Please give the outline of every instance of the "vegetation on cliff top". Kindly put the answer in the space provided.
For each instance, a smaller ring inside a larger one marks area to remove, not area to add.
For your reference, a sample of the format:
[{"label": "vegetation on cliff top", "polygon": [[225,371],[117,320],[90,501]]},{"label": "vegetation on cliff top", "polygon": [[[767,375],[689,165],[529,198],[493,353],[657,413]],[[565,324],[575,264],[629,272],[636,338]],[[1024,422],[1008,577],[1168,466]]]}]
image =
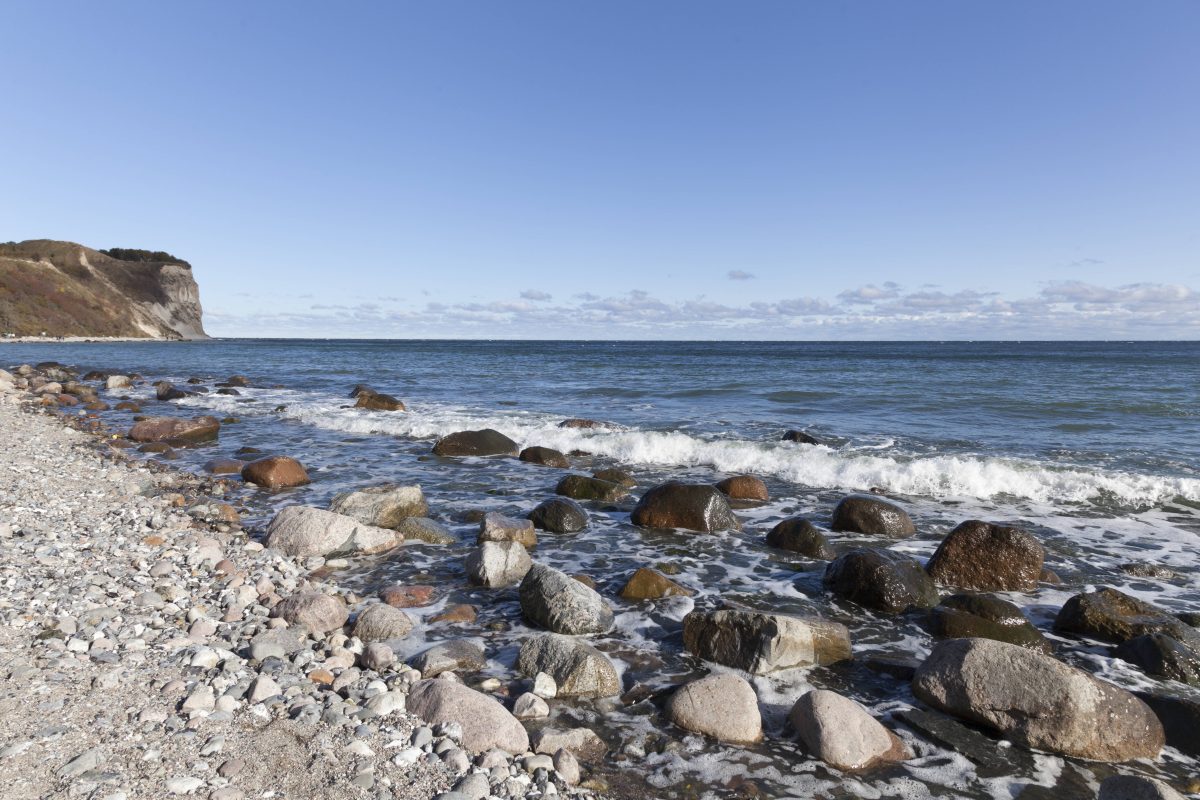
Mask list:
[{"label": "vegetation on cliff top", "polygon": [[191,266],[188,262],[163,251],[153,251],[129,248],[111,248],[98,251],[117,260],[136,262],[148,262],[171,263],[176,264],[190,268]]}]

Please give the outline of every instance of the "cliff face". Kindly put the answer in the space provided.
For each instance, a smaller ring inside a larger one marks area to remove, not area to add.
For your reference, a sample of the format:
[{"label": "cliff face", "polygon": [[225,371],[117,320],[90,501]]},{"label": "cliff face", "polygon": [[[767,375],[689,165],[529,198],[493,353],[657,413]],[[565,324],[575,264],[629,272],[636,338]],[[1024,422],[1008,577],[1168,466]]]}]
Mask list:
[{"label": "cliff face", "polygon": [[48,240],[32,240],[13,244],[0,244],[0,334],[11,333],[23,336],[109,336],[178,339],[208,338],[203,329],[199,290],[188,265],[166,261],[122,260],[74,243]]}]

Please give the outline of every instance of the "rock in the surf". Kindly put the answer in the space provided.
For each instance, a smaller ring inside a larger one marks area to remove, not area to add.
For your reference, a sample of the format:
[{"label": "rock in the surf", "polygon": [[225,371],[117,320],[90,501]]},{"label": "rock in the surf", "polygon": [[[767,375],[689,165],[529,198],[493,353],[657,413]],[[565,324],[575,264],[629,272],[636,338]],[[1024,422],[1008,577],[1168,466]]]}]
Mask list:
[{"label": "rock in the surf", "polygon": [[594,420],[582,418],[571,418],[561,421],[557,427],[571,429],[600,429],[612,427],[610,423],[602,422]]},{"label": "rock in the surf", "polygon": [[569,468],[570,464],[566,456],[562,453],[551,448],[536,446],[532,446],[522,450],[519,455],[519,459],[524,462],[564,469]]},{"label": "rock in the surf", "polygon": [[207,472],[214,475],[239,474],[246,463],[237,459],[217,458],[209,461],[204,464],[203,469]]},{"label": "rock in the surf", "polygon": [[1181,642],[1195,651],[1200,652],[1200,632],[1159,607],[1114,589],[1106,587],[1093,592],[1080,593],[1069,599],[1057,615],[1054,625],[1056,631],[1081,635],[1105,641],[1120,643],[1144,634],[1164,633]]},{"label": "rock in the surf", "polygon": [[111,391],[128,388],[132,385],[129,376],[119,375],[110,375],[105,380],[105,386],[106,390]]},{"label": "rock in the surf", "polygon": [[688,731],[704,734],[720,741],[735,743],[753,743],[763,739],[761,717],[754,688],[744,679],[732,673],[718,673],[692,681],[677,689],[667,703],[667,715],[672,722]]},{"label": "rock in the surf", "polygon": [[1043,567],[1045,551],[1037,539],[1022,529],[973,520],[960,524],[944,538],[927,564],[927,571],[936,583],[957,588],[987,591],[1032,591],[1036,586]]},{"label": "rock in the surf", "polygon": [[213,440],[218,437],[221,425],[219,420],[211,416],[202,416],[190,419],[171,417],[150,417],[136,422],[127,434],[129,439],[139,443],[173,440],[196,443]]},{"label": "rock in the surf", "polygon": [[769,501],[769,492],[765,483],[760,479],[751,475],[740,475],[727,478],[716,484],[716,488],[731,499],[764,502]]},{"label": "rock in the surf", "polygon": [[797,516],[785,519],[773,527],[766,537],[766,545],[773,547],[794,552],[807,558],[826,560],[833,559],[836,554],[828,539],[822,531],[805,518]]},{"label": "rock in the surf", "polygon": [[939,596],[933,581],[915,559],[894,551],[878,548],[858,548],[842,554],[827,566],[824,578],[824,585],[837,596],[868,608],[888,613],[901,613],[911,608],[928,608],[938,604]]},{"label": "rock in the surf", "polygon": [[636,486],[637,482],[631,473],[619,468],[606,468],[592,472],[592,477],[628,488]]},{"label": "rock in the surf", "polygon": [[518,456],[520,449],[516,442],[493,428],[474,431],[463,431],[449,434],[436,442],[432,451],[435,455],[460,457],[471,456]]},{"label": "rock in the surf", "polygon": [[410,664],[426,678],[435,677],[445,672],[466,673],[478,671],[486,665],[486,656],[482,647],[477,643],[469,639],[452,639],[435,644],[411,659]]},{"label": "rock in the surf", "polygon": [[539,673],[550,675],[556,683],[556,696],[590,698],[614,696],[620,694],[621,686],[616,670],[608,657],[583,640],[555,633],[547,633],[525,639],[520,648],[516,668],[527,677],[533,678]]},{"label": "rock in the surf", "polygon": [[790,429],[783,434],[780,441],[785,441],[806,444],[815,445],[820,444],[819,440],[807,433],[803,431],[795,429]]},{"label": "rock in the surf", "polygon": [[1163,782],[1149,777],[1133,775],[1112,775],[1102,781],[1100,785],[1097,800],[1187,800],[1184,796]]},{"label": "rock in the surf", "polygon": [[556,486],[554,493],[577,500],[608,502],[616,502],[627,496],[629,492],[627,488],[618,484],[592,477],[573,474],[562,478]]},{"label": "rock in the surf", "polygon": [[988,639],[956,639],[938,643],[912,680],[914,695],[930,706],[994,730],[1019,745],[1088,760],[1114,762],[1157,757],[1164,744],[1163,726],[1148,706],[1132,694],[1048,656],[1022,647]]},{"label": "rock in the surf", "polygon": [[407,541],[418,541],[430,544],[444,545],[457,543],[458,539],[449,529],[432,519],[425,517],[405,517],[394,529]]},{"label": "rock in the surf", "polygon": [[270,456],[247,463],[241,473],[244,481],[267,489],[286,488],[308,484],[310,479],[303,465],[295,459],[287,456]]},{"label": "rock in the surf", "polygon": [[354,518],[312,507],[297,505],[287,507],[278,512],[267,527],[267,543],[269,547],[288,556],[299,557],[365,554],[384,552],[399,545],[403,540],[395,531],[363,524]]},{"label": "rock in the surf", "polygon": [[687,650],[701,658],[759,675],[782,669],[805,666],[831,664],[851,658],[851,645],[848,629],[839,623],[815,617],[802,617],[738,609],[721,609],[713,611],[693,611],[684,617],[683,641]]},{"label": "rock in the surf", "polygon": [[1167,745],[1193,757],[1200,757],[1200,700],[1159,692],[1138,692],[1138,697],[1152,709],[1164,727]]},{"label": "rock in the surf", "polygon": [[831,528],[835,531],[854,532],[896,539],[909,537],[916,533],[915,526],[906,511],[897,504],[874,496],[855,494],[843,498],[837,505],[833,513]]},{"label": "rock in the surf", "polygon": [[859,703],[829,690],[812,690],[802,695],[794,704],[789,714],[790,723],[809,752],[834,768],[844,771],[864,770],[887,763],[899,762],[911,757],[911,753],[895,734],[888,730]]},{"label": "rock in the surf", "polygon": [[519,542],[484,542],[468,555],[465,562],[465,570],[470,582],[489,588],[502,588],[520,583],[532,566],[531,558],[525,548]]},{"label": "rock in the surf", "polygon": [[636,601],[676,596],[691,596],[695,592],[678,584],[659,571],[644,567],[635,571],[620,591],[620,597],[627,600]]},{"label": "rock in the surf", "polygon": [[562,572],[546,565],[535,564],[529,570],[521,582],[519,593],[522,612],[526,620],[554,632],[572,635],[602,633],[611,629],[614,617],[612,610],[597,592]]},{"label": "rock in the surf", "polygon": [[527,548],[531,548],[537,545],[537,538],[533,522],[527,519],[519,519],[506,516],[497,512],[487,512],[481,520],[477,543],[482,544],[486,542],[517,542]]},{"label": "rock in the surf", "polygon": [[573,500],[565,497],[555,497],[542,502],[530,512],[529,519],[536,528],[555,533],[575,533],[586,529],[589,524],[589,518],[585,509]]},{"label": "rock in the surf", "polygon": [[405,638],[416,627],[413,618],[403,611],[385,603],[376,603],[368,606],[360,612],[354,624],[353,635],[365,643],[384,641]]},{"label": "rock in the surf", "polygon": [[522,724],[496,700],[455,681],[438,678],[418,681],[409,694],[406,706],[408,711],[431,724],[458,723],[462,729],[462,747],[468,751],[477,754],[496,748],[511,753],[525,753],[529,748],[529,738]]},{"label": "rock in the surf", "polygon": [[155,384],[156,388],[156,398],[161,401],[167,401],[185,398],[191,396],[190,392],[179,389],[169,382],[162,381]]},{"label": "rock in the surf", "polygon": [[405,519],[411,517],[424,517],[429,509],[419,485],[387,484],[336,494],[330,502],[329,511],[352,517],[366,525],[393,529],[398,528]]},{"label": "rock in the surf", "polygon": [[355,407],[361,409],[372,411],[405,411],[406,407],[403,402],[391,395],[374,392],[363,392],[357,395]]},{"label": "rock in the surf", "polygon": [[942,600],[930,613],[929,624],[931,633],[940,638],[986,638],[1018,645],[1046,653],[1051,652],[1051,646],[1039,630],[1033,626],[1016,605],[994,596],[973,594],[956,594]]},{"label": "rock in the surf", "polygon": [[273,615],[295,624],[302,624],[314,633],[321,634],[340,629],[347,621],[349,614],[346,604],[340,597],[313,591],[295,593],[281,602],[272,611]]},{"label": "rock in the surf", "polygon": [[1150,676],[1196,685],[1200,685],[1200,655],[1173,638],[1163,633],[1150,633],[1134,637],[1120,644],[1115,651],[1116,657],[1139,667]]},{"label": "rock in the surf", "polygon": [[673,481],[651,488],[644,494],[631,515],[632,523],[641,527],[683,529],[704,532],[740,529],[740,523],[732,511],[724,495],[715,487],[705,484],[692,484]]}]

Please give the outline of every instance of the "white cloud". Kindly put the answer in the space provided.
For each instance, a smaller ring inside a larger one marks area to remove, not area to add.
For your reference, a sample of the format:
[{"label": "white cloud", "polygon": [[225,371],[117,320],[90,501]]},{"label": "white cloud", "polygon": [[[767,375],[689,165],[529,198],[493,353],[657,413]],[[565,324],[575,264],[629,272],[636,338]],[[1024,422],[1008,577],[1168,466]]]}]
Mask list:
[{"label": "white cloud", "polygon": [[746,281],[755,279],[757,275],[741,270],[732,270],[727,273],[728,279],[735,281]]}]

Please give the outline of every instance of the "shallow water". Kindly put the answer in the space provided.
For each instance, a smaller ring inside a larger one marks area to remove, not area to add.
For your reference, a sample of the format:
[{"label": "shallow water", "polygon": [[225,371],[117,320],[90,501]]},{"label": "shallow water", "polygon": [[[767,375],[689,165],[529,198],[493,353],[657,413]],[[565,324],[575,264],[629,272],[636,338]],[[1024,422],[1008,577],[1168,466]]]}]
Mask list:
[{"label": "shallow water", "polygon": [[[622,753],[612,763],[611,781],[662,797],[745,794],[793,796],[1010,798],[1022,784],[1051,785],[1078,770],[1092,784],[1106,770],[1007,748],[1012,768],[993,775],[919,737],[890,715],[916,704],[905,684],[855,664],[782,672],[755,679],[768,729],[768,743],[753,748],[721,748],[670,728],[655,706],[670,687],[707,667],[681,650],[680,621],[689,610],[727,600],[776,611],[818,611],[850,626],[857,656],[878,650],[923,655],[933,643],[916,615],[888,619],[826,597],[821,586],[822,566],[764,547],[762,534],[786,515],[805,514],[824,527],[837,500],[848,491],[880,488],[909,507],[920,533],[894,548],[927,559],[944,533],[968,517],[1019,524],[1040,536],[1064,585],[1010,596],[1045,633],[1063,601],[1086,586],[1110,585],[1177,611],[1200,611],[1200,574],[1194,566],[1200,530],[1200,343],[937,343],[901,344],[239,341],[176,344],[4,345],[0,363],[49,360],[178,380],[246,374],[255,386],[236,397],[211,395],[147,406],[146,413],[213,413],[243,420],[223,428],[220,442],[180,453],[179,466],[192,467],[246,445],[298,456],[310,469],[313,485],[272,495],[254,493],[250,522],[267,518],[269,504],[326,503],[336,491],[389,481],[421,483],[435,515],[462,538],[456,546],[407,545],[397,553],[356,564],[339,580],[367,591],[389,582],[428,582],[447,590],[437,604],[414,612],[427,618],[449,604],[470,601],[481,608],[476,626],[428,626],[404,646],[413,654],[438,637],[473,635],[484,641],[492,659],[487,673],[509,678],[520,637],[533,632],[521,622],[515,590],[483,591],[465,585],[461,560],[475,540],[469,513],[494,509],[521,515],[551,495],[561,471],[505,459],[438,459],[428,452],[437,435],[492,426],[521,443],[590,453],[572,458],[574,472],[621,465],[636,475],[640,490],[669,478],[711,481],[746,471],[766,478],[773,500],[740,512],[744,531],[709,535],[641,531],[628,523],[632,502],[591,507],[592,528],[577,535],[542,534],[533,558],[593,578],[617,611],[617,629],[595,643],[615,658],[627,690],[640,685],[651,699],[601,714],[588,704],[557,704],[556,713],[597,727]],[[883,772],[845,777],[802,755],[782,728],[790,703],[809,686],[831,687],[866,703],[915,749],[917,759]],[[1050,636],[1065,659],[1122,685],[1196,694],[1192,689],[1151,679],[1109,655],[1109,649]],[[697,595],[653,604],[628,604],[615,596],[630,571],[644,565],[669,565]],[[405,400],[408,413],[365,412],[350,408],[349,389],[360,381]],[[1122,768],[1175,778],[1196,773],[1196,763],[1170,750],[1159,763]],[[1168,565],[1182,576],[1170,582],[1128,577],[1115,568],[1134,559]],[[618,423],[614,430],[559,429],[563,417],[589,417]],[[803,428],[825,443],[817,446],[779,442],[783,429]],[[128,424],[128,414],[106,414],[116,428]],[[153,396],[141,386],[131,396]]]}]

